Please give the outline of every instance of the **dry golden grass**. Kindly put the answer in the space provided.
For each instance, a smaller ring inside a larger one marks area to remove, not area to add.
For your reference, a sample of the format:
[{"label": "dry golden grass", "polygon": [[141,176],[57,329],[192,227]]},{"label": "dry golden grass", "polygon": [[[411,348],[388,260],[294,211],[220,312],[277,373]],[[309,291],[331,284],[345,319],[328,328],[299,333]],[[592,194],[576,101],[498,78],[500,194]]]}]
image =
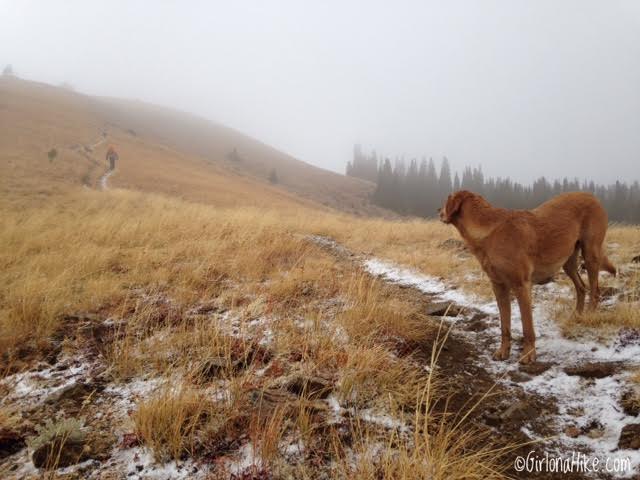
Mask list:
[{"label": "dry golden grass", "polygon": [[[410,408],[425,380],[425,372],[408,359],[393,356],[396,343],[425,341],[429,331],[414,306],[399,299],[387,298],[378,284],[304,239],[310,222],[307,210],[293,215],[272,210],[243,208],[223,209],[121,190],[100,193],[83,189],[57,199],[55,204],[5,213],[0,240],[5,247],[0,257],[3,306],[0,323],[2,353],[9,361],[36,359],[59,334],[72,335],[73,329],[64,316],[90,310],[117,320],[113,343],[103,345],[113,378],[122,379],[142,374],[162,376],[178,375],[190,383],[174,388],[166,388],[140,403],[132,416],[138,436],[160,458],[179,458],[201,449],[217,451],[222,433],[242,438],[242,428],[254,433],[254,446],[267,463],[282,464],[280,442],[286,432],[313,444],[321,428],[316,415],[303,400],[293,409],[268,409],[242,400],[252,389],[270,389],[271,379],[299,372],[343,380],[337,394],[358,407],[392,404],[394,409]],[[230,381],[234,402],[211,403],[202,396],[212,381],[201,377],[203,364],[210,359],[222,359],[227,366],[216,377]],[[261,331],[252,329],[252,320],[265,315],[275,316],[270,327],[279,333],[268,348],[274,358],[268,378],[255,377],[255,371],[263,365],[255,354]],[[232,309],[241,332],[259,336],[247,341],[233,337],[209,315],[189,313],[191,308],[212,299],[214,310]],[[248,365],[238,371],[234,365],[239,361]]]},{"label": "dry golden grass", "polygon": [[637,302],[620,302],[612,308],[606,309],[601,309],[591,312],[586,312],[580,315],[571,314],[566,316],[563,324],[563,328],[566,333],[571,334],[577,330],[584,326],[605,331],[612,329],[616,330],[621,327],[640,328],[640,304]]},{"label": "dry golden grass", "polygon": [[[3,247],[0,257],[3,308],[0,314],[0,346],[3,353],[21,343],[36,343],[52,335],[61,325],[63,314],[81,311],[107,309],[111,312],[134,305],[133,311],[140,319],[146,315],[135,306],[140,291],[147,293],[158,291],[181,302],[216,295],[224,281],[248,282],[261,281],[275,269],[295,264],[310,247],[307,243],[278,226],[276,217],[257,210],[223,210],[122,191],[105,194],[89,191],[79,191],[53,205],[27,210],[2,212],[0,243]],[[238,255],[237,251],[252,251],[254,255]]]},{"label": "dry golden grass", "polygon": [[[629,270],[628,265],[623,265],[622,270],[617,279],[603,279],[614,291],[613,295],[616,299],[612,306],[602,305],[594,311],[585,310],[582,314],[576,314],[573,298],[560,300],[557,315],[565,334],[571,336],[579,335],[585,326],[603,334],[617,333],[620,328],[627,328],[636,329],[640,328],[640,270]],[[619,227],[613,230],[619,237],[621,232],[626,235],[633,234],[632,240],[636,238],[632,228],[628,227],[628,232]]]},{"label": "dry golden grass", "polygon": [[139,403],[136,410],[132,416],[138,436],[152,449],[158,460],[165,460],[169,458],[178,460],[194,454],[196,446],[196,433],[201,428],[202,424],[216,414],[216,405],[209,400],[200,392],[192,390],[187,387],[178,386],[166,388],[152,397]]},{"label": "dry golden grass", "polygon": [[[398,343],[422,343],[432,334],[414,305],[399,298],[389,298],[377,282],[343,264],[304,239],[305,234],[340,224],[347,219],[318,216],[314,227],[305,210],[293,215],[275,211],[244,208],[220,209],[154,196],[119,190],[102,193],[78,191],[52,205],[4,216],[3,243],[12,247],[3,251],[3,297],[7,300],[1,323],[3,350],[19,357],[22,346],[46,342],[64,326],[63,315],[91,309],[124,320],[113,343],[105,347],[114,378],[126,378],[144,373],[163,376],[178,375],[190,382],[177,388],[167,388],[140,402],[132,418],[139,436],[158,458],[179,458],[199,450],[218,451],[221,434],[242,437],[243,427],[262,458],[274,468],[285,468],[280,445],[284,436],[298,436],[313,445],[324,428],[303,400],[294,408],[267,408],[241,400],[251,391],[269,389],[271,379],[302,371],[306,374],[322,373],[339,381],[337,396],[354,407],[389,408],[396,413],[413,409],[428,374],[410,359],[393,355]],[[259,362],[252,359],[240,373],[232,365],[256,349],[254,341],[237,341],[209,316],[187,313],[199,301],[215,298],[215,309],[233,309],[240,331],[257,335],[250,325],[255,316],[276,316],[270,327],[279,333],[268,348],[274,358],[268,378],[255,377]],[[228,366],[217,376],[231,382],[233,402],[212,403],[203,397],[210,380],[199,378],[203,362],[222,358]],[[400,455],[394,442],[389,442],[386,459],[405,455],[406,469],[418,468],[410,446]],[[392,461],[376,468],[392,469]],[[47,272],[42,280],[33,272]],[[337,316],[333,322],[327,318],[329,312]],[[338,450],[352,450],[345,443]],[[340,296],[340,303],[328,302]]]},{"label": "dry golden grass", "polygon": [[421,343],[433,333],[429,331],[425,316],[420,313],[417,307],[399,299],[383,295],[379,282],[364,274],[352,276],[344,289],[345,296],[350,302],[350,308],[338,316],[338,320],[350,337],[365,340],[369,339],[378,343],[386,339],[402,338],[411,343]]},{"label": "dry golden grass", "polygon": [[[308,234],[330,235],[357,251],[367,251],[449,279],[464,278],[466,266],[475,261],[439,246],[451,233],[443,226],[429,221],[399,222],[360,219],[305,209],[219,208],[124,190],[102,192],[75,190],[49,204],[2,211],[0,292],[3,307],[0,313],[0,348],[8,364],[40,358],[60,334],[71,335],[74,329],[65,316],[89,310],[116,319],[115,339],[103,346],[112,376],[119,380],[144,374],[184,379],[179,389],[164,389],[139,404],[133,418],[141,439],[161,459],[232,450],[240,445],[227,445],[221,438],[243,438],[243,432],[271,470],[314,476],[313,466],[290,466],[282,451],[283,438],[299,438],[335,458],[343,476],[351,478],[409,478],[426,474],[436,478],[500,478],[500,457],[477,433],[431,417],[432,427],[425,427],[424,384],[432,384],[434,397],[441,386],[410,356],[398,355],[437,336],[415,304],[401,296],[390,296],[380,283],[305,239]],[[283,379],[295,374],[320,375],[334,382],[334,394],[346,407],[379,409],[402,421],[412,434],[408,437],[358,421],[350,426],[355,443],[348,443],[319,417],[303,393],[295,404],[273,408],[246,400],[255,392],[267,392]],[[228,399],[220,402],[202,401],[217,381],[227,382]],[[209,359],[224,362],[213,380],[202,373]],[[428,238],[412,254],[410,249],[415,238]],[[266,340],[267,363],[256,345]],[[241,335],[235,338],[228,329],[231,320]],[[630,234],[618,227],[611,230],[622,236]]]}]

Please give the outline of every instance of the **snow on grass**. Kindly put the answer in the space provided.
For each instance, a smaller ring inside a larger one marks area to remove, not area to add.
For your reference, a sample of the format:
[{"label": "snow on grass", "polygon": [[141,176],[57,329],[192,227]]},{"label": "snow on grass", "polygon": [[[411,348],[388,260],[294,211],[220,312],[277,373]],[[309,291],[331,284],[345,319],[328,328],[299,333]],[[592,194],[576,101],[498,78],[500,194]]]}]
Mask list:
[{"label": "snow on grass", "polygon": [[103,394],[116,400],[112,408],[117,410],[125,414],[135,406],[140,398],[145,398],[162,386],[169,383],[169,380],[158,377],[139,377],[123,384],[111,383],[105,387]]},{"label": "snow on grass", "polygon": [[330,410],[330,414],[327,419],[327,423],[334,424],[342,422],[346,413],[349,418],[358,418],[363,421],[382,427],[389,430],[396,430],[405,433],[410,431],[409,426],[403,421],[388,414],[375,409],[368,408],[362,410],[358,410],[354,408],[346,408],[341,406],[339,401],[335,395],[330,395],[326,400]]},{"label": "snow on grass", "polygon": [[102,175],[99,182],[101,191],[102,190],[107,190],[109,189],[108,184],[108,180],[111,175],[116,171],[114,170],[110,170],[103,175]]},{"label": "snow on grass", "polygon": [[86,478],[91,479],[99,479],[116,472],[123,478],[134,480],[164,480],[169,479],[174,480],[206,478],[209,473],[209,469],[190,460],[181,462],[171,461],[164,463],[159,463],[155,461],[150,450],[143,447],[135,447],[123,450],[116,449],[108,460],[92,471]]},{"label": "snow on grass", "polygon": [[23,405],[36,405],[43,402],[54,394],[84,378],[91,365],[88,361],[76,360],[70,357],[62,360],[54,366],[43,368],[39,370],[23,372],[8,376],[0,381],[0,385],[8,388],[9,393],[0,401],[0,405],[5,405],[11,402],[19,402]]},{"label": "snow on grass", "polygon": [[451,285],[435,277],[417,272],[415,270],[398,266],[392,263],[373,258],[364,261],[365,270],[371,274],[393,283],[414,288],[428,295],[436,296],[438,301],[449,302],[453,302],[461,306],[470,307],[472,306],[477,309],[489,314],[497,313],[497,305],[490,303],[482,303],[475,297],[456,289]]},{"label": "snow on grass", "polygon": [[[600,458],[630,458],[633,469],[625,474],[630,475],[640,469],[640,450],[616,450],[621,430],[626,425],[640,422],[639,418],[626,415],[620,405],[619,400],[621,394],[627,386],[627,373],[622,373],[600,379],[587,379],[577,376],[569,376],[564,371],[564,367],[587,362],[622,362],[629,367],[640,364],[640,343],[623,344],[615,338],[603,342],[586,332],[582,339],[570,339],[563,337],[560,329],[554,318],[552,307],[557,298],[575,295],[572,288],[555,284],[534,287],[534,322],[537,334],[537,346],[538,360],[553,364],[546,372],[520,384],[525,390],[536,394],[556,398],[560,414],[551,419],[556,425],[562,444],[567,447],[587,447]],[[490,327],[480,332],[465,332],[464,335],[482,337],[497,347],[500,340],[500,330],[496,302],[482,304],[472,295],[451,287],[440,279],[398,266],[392,263],[373,258],[364,260],[364,267],[370,273],[390,282],[414,288],[433,297],[434,301],[450,301],[462,306],[471,306],[494,317]],[[503,382],[506,372],[519,369],[516,352],[508,362],[494,362],[487,351],[483,359],[483,365]],[[572,439],[563,433],[567,426],[585,427],[595,422],[602,424],[602,436],[593,439],[585,434]],[[512,307],[512,333],[514,337],[523,336],[518,306],[514,303]]]},{"label": "snow on grass", "polygon": [[402,421],[392,417],[391,415],[376,412],[370,409],[367,409],[360,412],[360,418],[365,421],[385,428],[391,430],[397,430],[401,432],[408,432],[409,428]]},{"label": "snow on grass", "polygon": [[304,443],[301,439],[298,440],[290,443],[286,443],[282,449],[285,456],[290,457],[299,457],[303,455],[305,451],[305,447]]}]

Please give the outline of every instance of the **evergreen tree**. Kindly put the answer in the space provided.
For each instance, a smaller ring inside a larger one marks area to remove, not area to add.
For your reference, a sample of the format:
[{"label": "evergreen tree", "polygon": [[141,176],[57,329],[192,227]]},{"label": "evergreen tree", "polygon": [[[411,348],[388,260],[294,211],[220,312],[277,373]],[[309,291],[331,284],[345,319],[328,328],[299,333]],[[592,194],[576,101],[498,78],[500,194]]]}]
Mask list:
[{"label": "evergreen tree", "polygon": [[373,196],[374,203],[398,212],[429,217],[435,216],[437,209],[452,190],[467,189],[481,194],[495,206],[516,209],[532,209],[549,199],[563,192],[578,191],[590,192],[599,198],[607,211],[611,221],[640,223],[640,184],[637,180],[631,184],[619,181],[609,185],[597,184],[593,181],[565,178],[551,182],[544,177],[536,179],[529,186],[514,182],[509,178],[485,178],[481,167],[464,167],[461,178],[456,171],[452,182],[448,159],[444,158],[438,175],[432,158],[427,162],[424,156],[418,164],[417,159],[411,159],[407,168],[402,158],[396,158],[395,165],[387,158],[379,164],[376,154],[366,155],[357,145],[354,149],[354,159],[347,164],[347,171],[364,178],[373,176],[371,172],[376,171],[374,179],[377,184]]},{"label": "evergreen tree", "polygon": [[453,191],[455,192],[460,190],[461,189],[461,185],[458,173],[456,171],[454,178],[453,187]]}]

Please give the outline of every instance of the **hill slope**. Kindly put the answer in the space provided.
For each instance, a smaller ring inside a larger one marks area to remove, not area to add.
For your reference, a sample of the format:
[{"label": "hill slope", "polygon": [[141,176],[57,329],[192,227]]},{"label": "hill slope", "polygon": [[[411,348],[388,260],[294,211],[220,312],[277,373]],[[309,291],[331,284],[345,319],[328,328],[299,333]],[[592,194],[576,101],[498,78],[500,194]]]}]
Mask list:
[{"label": "hill slope", "polygon": [[[80,184],[95,185],[106,166],[104,155],[109,144],[114,144],[120,155],[117,172],[111,179],[112,185],[169,194],[192,200],[219,205],[286,205],[299,204],[328,206],[356,214],[378,214],[384,211],[368,203],[368,198],[373,188],[372,184],[324,170],[304,163],[231,129],[188,114],[135,101],[91,97],[60,88],[10,77],[1,77],[0,82],[0,168],[2,188],[15,192],[41,190],[45,179],[47,188],[60,187],[64,184]],[[277,171],[278,185],[271,185],[268,178],[272,170]],[[54,147],[59,154],[51,161],[47,160],[47,152]]]}]

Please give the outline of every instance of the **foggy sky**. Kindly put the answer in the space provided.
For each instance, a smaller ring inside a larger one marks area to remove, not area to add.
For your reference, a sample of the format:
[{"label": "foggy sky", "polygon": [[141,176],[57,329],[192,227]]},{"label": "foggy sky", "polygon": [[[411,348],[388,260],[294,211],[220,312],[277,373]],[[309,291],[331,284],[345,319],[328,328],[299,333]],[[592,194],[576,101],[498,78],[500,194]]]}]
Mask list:
[{"label": "foggy sky", "polygon": [[455,169],[480,163],[488,176],[508,176],[527,182],[537,176],[593,178],[602,182],[640,178],[640,1],[616,1],[393,1],[236,1],[213,2],[143,1],[0,1],[0,66],[11,63],[17,76],[56,84],[67,82],[80,92],[140,99],[189,111],[235,128],[307,162],[342,172],[356,142],[385,155],[448,157]]}]

